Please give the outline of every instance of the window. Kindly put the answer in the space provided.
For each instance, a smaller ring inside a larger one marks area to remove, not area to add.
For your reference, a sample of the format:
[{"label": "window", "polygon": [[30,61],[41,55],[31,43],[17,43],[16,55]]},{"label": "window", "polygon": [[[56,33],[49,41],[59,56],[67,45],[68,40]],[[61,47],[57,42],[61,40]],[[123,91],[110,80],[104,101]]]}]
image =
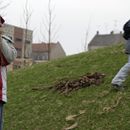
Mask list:
[{"label": "window", "polygon": [[22,42],[22,39],[20,38],[15,38],[15,41],[18,42]]},{"label": "window", "polygon": [[32,42],[28,40],[24,41],[29,44]]}]

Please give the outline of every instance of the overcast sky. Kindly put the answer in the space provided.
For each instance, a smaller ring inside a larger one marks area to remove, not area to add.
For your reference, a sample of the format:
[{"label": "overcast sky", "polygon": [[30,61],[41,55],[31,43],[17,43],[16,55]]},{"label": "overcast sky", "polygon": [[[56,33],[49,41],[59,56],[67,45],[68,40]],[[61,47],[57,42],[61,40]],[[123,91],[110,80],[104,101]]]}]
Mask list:
[{"label": "overcast sky", "polygon": [[[103,34],[108,33],[113,30],[117,32],[121,31],[122,29],[123,24],[130,18],[130,0],[52,0],[52,9],[54,6],[53,13],[55,17],[53,24],[54,30],[56,31],[56,35],[53,40],[55,41],[59,41],[67,54],[67,55],[74,54],[84,51],[85,35],[87,30],[89,27],[88,34],[88,41],[90,41],[96,33],[97,30],[99,30],[99,33]],[[34,31],[34,42],[38,42],[44,40],[44,39],[41,35],[40,31],[42,28],[42,32],[46,32],[43,23],[46,23],[47,11],[47,6],[48,0],[28,0],[29,2],[29,9],[31,13],[32,11],[32,16],[30,20],[30,23],[29,28]],[[23,12],[25,4],[25,0],[8,0],[6,1],[11,1],[11,3],[6,12],[7,14],[3,17],[5,17],[6,23],[11,24],[18,26],[24,27]]]}]

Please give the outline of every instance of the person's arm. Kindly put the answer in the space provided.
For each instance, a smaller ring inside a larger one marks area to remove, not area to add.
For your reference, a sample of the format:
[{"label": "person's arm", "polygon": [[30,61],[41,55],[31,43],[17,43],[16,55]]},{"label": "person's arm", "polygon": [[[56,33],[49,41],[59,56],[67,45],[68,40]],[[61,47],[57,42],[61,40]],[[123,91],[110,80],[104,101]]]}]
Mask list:
[{"label": "person's arm", "polygon": [[14,46],[13,47],[13,42],[12,44],[11,40],[9,40],[6,36],[2,36],[1,49],[1,51],[3,55],[7,61],[8,63],[9,64],[14,61],[17,56],[17,52]]}]

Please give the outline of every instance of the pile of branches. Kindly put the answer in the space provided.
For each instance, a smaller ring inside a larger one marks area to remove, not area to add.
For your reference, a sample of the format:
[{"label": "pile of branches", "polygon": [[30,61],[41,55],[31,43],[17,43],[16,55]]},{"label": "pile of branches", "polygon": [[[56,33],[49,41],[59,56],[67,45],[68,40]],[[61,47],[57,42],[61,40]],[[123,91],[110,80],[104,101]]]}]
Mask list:
[{"label": "pile of branches", "polygon": [[96,86],[101,84],[103,81],[104,76],[105,78],[105,74],[96,72],[92,74],[91,73],[87,73],[87,74],[82,76],[78,79],[72,80],[65,80],[61,81],[53,87],[52,88],[57,91],[61,93],[66,94],[72,91],[87,87],[93,86],[97,85]]}]

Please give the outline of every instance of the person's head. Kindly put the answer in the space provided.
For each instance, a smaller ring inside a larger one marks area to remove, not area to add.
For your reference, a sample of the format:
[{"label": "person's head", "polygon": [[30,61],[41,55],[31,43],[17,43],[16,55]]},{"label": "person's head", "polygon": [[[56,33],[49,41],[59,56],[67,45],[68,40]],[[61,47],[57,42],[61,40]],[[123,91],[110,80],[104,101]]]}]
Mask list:
[{"label": "person's head", "polygon": [[0,18],[0,27],[2,27],[5,21],[1,15]]},{"label": "person's head", "polygon": [[3,26],[5,21],[1,15],[0,17],[0,35],[3,34]]}]

